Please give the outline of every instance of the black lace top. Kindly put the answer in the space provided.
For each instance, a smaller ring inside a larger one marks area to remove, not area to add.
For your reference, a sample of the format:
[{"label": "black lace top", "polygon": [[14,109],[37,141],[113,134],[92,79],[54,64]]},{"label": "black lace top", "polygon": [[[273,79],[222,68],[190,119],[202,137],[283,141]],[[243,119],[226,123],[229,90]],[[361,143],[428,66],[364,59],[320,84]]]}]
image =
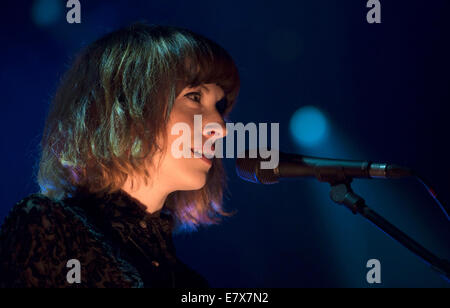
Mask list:
[{"label": "black lace top", "polygon": [[[33,194],[18,202],[13,208],[0,229],[0,287],[208,287],[207,281],[178,259],[175,254],[175,248],[172,240],[173,220],[171,215],[161,210],[151,214],[147,212],[144,205],[123,191],[104,195],[82,194],[56,202],[41,194]],[[74,259],[79,261],[80,284],[69,279],[74,274],[71,270],[75,268],[69,261]]]}]

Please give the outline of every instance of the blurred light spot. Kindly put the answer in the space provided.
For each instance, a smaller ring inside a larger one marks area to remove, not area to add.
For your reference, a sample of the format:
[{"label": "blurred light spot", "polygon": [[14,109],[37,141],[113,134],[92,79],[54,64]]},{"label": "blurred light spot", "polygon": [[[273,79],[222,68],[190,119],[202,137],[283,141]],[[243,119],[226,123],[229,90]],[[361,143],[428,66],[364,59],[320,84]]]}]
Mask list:
[{"label": "blurred light spot", "polygon": [[290,123],[290,131],[293,138],[295,142],[299,145],[309,147],[317,145],[325,139],[327,131],[327,121],[324,115],[320,110],[315,107],[311,106],[306,106],[300,108],[295,112],[291,118]]},{"label": "blurred light spot", "polygon": [[57,22],[61,18],[63,18],[62,13],[63,15],[63,4],[65,4],[65,1],[57,0],[35,0],[32,7],[31,16],[34,23],[39,26],[48,26],[53,24]]}]

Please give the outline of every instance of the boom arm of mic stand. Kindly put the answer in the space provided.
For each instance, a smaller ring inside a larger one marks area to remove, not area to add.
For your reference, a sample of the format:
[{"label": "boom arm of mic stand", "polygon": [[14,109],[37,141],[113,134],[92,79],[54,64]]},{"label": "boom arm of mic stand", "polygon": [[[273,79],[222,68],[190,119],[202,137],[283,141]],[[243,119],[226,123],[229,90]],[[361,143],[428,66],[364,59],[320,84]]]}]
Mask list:
[{"label": "boom arm of mic stand", "polygon": [[333,201],[339,204],[343,204],[355,214],[360,214],[415,254],[434,269],[438,271],[441,276],[450,283],[450,263],[446,260],[440,259],[404,233],[381,216],[367,206],[364,199],[353,192],[351,185],[351,179],[346,179],[346,180],[334,182],[330,182],[331,186],[330,196]]}]

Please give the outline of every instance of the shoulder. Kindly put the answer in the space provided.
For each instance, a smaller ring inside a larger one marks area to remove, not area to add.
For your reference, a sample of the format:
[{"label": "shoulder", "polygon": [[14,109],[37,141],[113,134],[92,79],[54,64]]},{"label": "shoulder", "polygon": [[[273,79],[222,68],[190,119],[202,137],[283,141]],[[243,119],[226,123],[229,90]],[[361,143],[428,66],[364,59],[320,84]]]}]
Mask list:
[{"label": "shoulder", "polygon": [[11,240],[15,238],[15,236],[24,236],[30,233],[37,236],[39,233],[54,232],[62,224],[66,223],[69,218],[69,214],[60,203],[55,201],[44,195],[39,193],[35,193],[22,199],[13,206],[0,228],[0,238],[1,242],[4,242],[6,237]]},{"label": "shoulder", "polygon": [[29,237],[43,242],[48,241],[54,241],[56,236],[70,235],[70,229],[76,226],[78,220],[77,215],[60,201],[56,201],[40,193],[34,193],[22,199],[13,206],[0,228],[0,248],[5,242],[10,243],[14,241],[20,241],[21,238]]},{"label": "shoulder", "polygon": [[48,254],[48,244],[52,242],[58,234],[52,211],[58,206],[49,198],[41,194],[33,194],[16,203],[10,211],[8,215],[5,219],[0,229],[0,286],[40,286],[38,277],[48,270],[48,262],[43,262]]},{"label": "shoulder", "polygon": [[56,201],[42,194],[36,193],[21,200],[15,204],[1,226],[0,233],[0,287],[68,287],[67,277],[69,260],[77,259],[81,265],[81,273],[82,283],[74,286],[105,286],[112,281],[117,281],[123,285],[127,283],[123,278],[122,269],[105,245],[100,233],[93,231],[80,209],[73,209],[62,201]]},{"label": "shoulder", "polygon": [[9,231],[14,231],[14,229],[22,227],[18,222],[26,222],[29,224],[34,224],[39,225],[45,228],[49,228],[48,222],[44,219],[62,217],[67,216],[67,214],[64,210],[60,202],[57,202],[44,195],[39,193],[35,193],[26,197],[15,204],[2,224],[2,233]]},{"label": "shoulder", "polygon": [[62,272],[66,266],[67,240],[68,236],[65,229],[70,227],[72,219],[69,212],[65,210],[61,203],[57,202],[42,194],[36,193],[26,197],[15,204],[4,221],[0,229],[0,285],[5,286],[16,286],[20,287],[35,286],[46,286],[59,283],[64,279],[55,280],[49,273],[54,272]]}]

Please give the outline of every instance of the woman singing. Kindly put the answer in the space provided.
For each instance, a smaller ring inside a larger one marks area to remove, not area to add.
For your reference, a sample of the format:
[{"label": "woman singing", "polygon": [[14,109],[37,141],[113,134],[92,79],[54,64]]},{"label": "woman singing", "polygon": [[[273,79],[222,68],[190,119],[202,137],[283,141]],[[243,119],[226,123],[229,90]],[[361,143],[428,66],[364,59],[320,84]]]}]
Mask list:
[{"label": "woman singing", "polygon": [[[192,230],[199,226],[218,223],[222,217],[231,215],[222,208],[222,197],[225,186],[225,174],[219,157],[210,158],[214,153],[214,142],[227,135],[224,119],[236,101],[240,85],[237,67],[227,52],[211,40],[187,30],[175,27],[136,24],[109,34],[91,44],[81,52],[65,75],[53,99],[47,118],[41,144],[41,154],[37,179],[41,191],[25,198],[15,205],[2,225],[0,233],[0,287],[208,287],[207,281],[177,258],[172,238],[173,231]],[[172,144],[179,137],[172,129],[176,123],[184,123],[190,128],[192,140],[189,156],[174,157]],[[202,121],[201,144],[194,142],[194,115],[200,115]],[[205,153],[203,145],[209,141],[211,153]],[[212,129],[214,123],[218,124],[220,129]]]}]

